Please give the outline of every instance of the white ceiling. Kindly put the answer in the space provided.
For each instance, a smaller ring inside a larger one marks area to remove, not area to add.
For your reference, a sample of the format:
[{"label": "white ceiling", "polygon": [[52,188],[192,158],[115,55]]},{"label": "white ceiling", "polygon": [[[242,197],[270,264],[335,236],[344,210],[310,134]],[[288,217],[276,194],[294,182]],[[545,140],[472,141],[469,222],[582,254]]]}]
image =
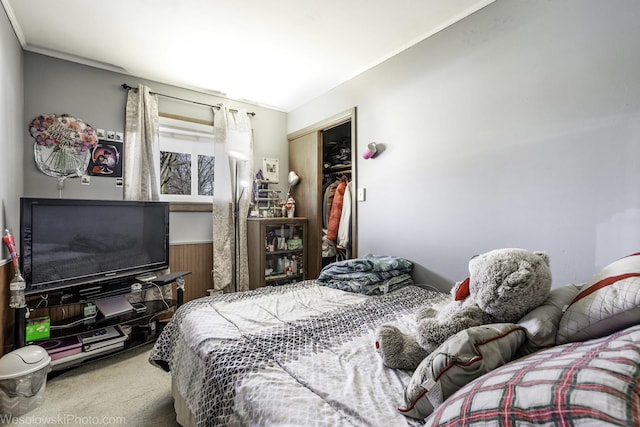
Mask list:
[{"label": "white ceiling", "polygon": [[495,0],[141,0],[1,0],[23,49],[77,62],[100,67],[160,82],[211,93],[287,111],[303,104],[489,4]]}]

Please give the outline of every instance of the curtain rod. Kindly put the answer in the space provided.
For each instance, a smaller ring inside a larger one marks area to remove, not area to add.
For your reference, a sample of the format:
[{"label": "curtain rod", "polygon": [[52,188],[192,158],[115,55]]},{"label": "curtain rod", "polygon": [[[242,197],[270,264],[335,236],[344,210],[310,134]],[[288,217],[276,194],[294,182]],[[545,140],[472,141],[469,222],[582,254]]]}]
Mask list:
[{"label": "curtain rod", "polygon": [[[205,106],[215,108],[219,110],[221,108],[221,104],[213,105],[199,102],[185,99],[173,96],[163,94],[155,92],[150,92],[150,94],[185,102]],[[126,90],[132,90],[137,91],[137,88],[132,87],[125,83],[120,86]],[[257,114],[253,112],[247,112],[247,114],[251,116],[255,116]],[[236,109],[230,109],[230,111],[235,112],[239,111]]]}]

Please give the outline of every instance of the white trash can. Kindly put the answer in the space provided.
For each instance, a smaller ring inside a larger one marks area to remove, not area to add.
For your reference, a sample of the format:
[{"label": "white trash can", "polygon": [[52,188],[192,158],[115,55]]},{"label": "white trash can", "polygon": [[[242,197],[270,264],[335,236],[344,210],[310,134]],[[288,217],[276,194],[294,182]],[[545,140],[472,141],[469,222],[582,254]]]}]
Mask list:
[{"label": "white trash can", "polygon": [[46,380],[50,367],[51,358],[45,349],[36,345],[30,345],[14,350],[0,358],[0,413],[15,416],[20,416],[38,407],[44,399]]}]

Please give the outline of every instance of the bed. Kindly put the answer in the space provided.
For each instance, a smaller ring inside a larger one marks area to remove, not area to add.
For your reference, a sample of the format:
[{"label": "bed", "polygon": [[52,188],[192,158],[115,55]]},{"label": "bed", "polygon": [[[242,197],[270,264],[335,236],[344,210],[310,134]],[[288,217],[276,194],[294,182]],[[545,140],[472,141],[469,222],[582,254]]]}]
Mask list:
[{"label": "bed", "polygon": [[309,420],[322,425],[420,425],[417,421],[409,420],[396,410],[401,401],[402,391],[411,373],[385,369],[374,349],[376,326],[387,323],[393,323],[404,329],[411,327],[413,311],[426,300],[447,301],[448,295],[415,286],[407,286],[385,295],[371,297],[318,285],[316,281],[305,281],[294,284],[261,288],[255,291],[202,298],[183,305],[163,330],[150,356],[152,362],[172,372],[174,394],[177,398],[178,421],[183,425],[309,425]]},{"label": "bed", "polygon": [[[381,324],[393,324],[405,332],[414,332],[414,311],[427,301],[439,306],[450,302],[451,296],[427,286],[403,284],[375,295],[334,288],[314,280],[244,292],[203,298],[183,304],[163,330],[150,355],[150,363],[171,372],[177,420],[183,426],[245,425],[258,426],[359,426],[562,425],[623,426],[640,425],[640,256],[631,261],[606,268],[589,283],[555,288],[546,302],[515,324],[494,324],[470,329],[457,334],[430,355],[414,372],[385,368],[375,348],[376,330]],[[639,274],[622,271],[630,268]]]}]

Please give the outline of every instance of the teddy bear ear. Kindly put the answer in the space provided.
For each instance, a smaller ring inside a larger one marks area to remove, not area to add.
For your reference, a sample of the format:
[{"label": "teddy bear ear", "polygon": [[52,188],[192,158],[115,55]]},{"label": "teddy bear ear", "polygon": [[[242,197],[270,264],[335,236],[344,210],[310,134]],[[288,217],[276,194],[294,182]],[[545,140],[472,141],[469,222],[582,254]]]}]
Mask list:
[{"label": "teddy bear ear", "polygon": [[540,251],[534,251],[533,253],[538,256],[541,257],[544,262],[549,266],[550,262],[549,256],[544,252]]}]

